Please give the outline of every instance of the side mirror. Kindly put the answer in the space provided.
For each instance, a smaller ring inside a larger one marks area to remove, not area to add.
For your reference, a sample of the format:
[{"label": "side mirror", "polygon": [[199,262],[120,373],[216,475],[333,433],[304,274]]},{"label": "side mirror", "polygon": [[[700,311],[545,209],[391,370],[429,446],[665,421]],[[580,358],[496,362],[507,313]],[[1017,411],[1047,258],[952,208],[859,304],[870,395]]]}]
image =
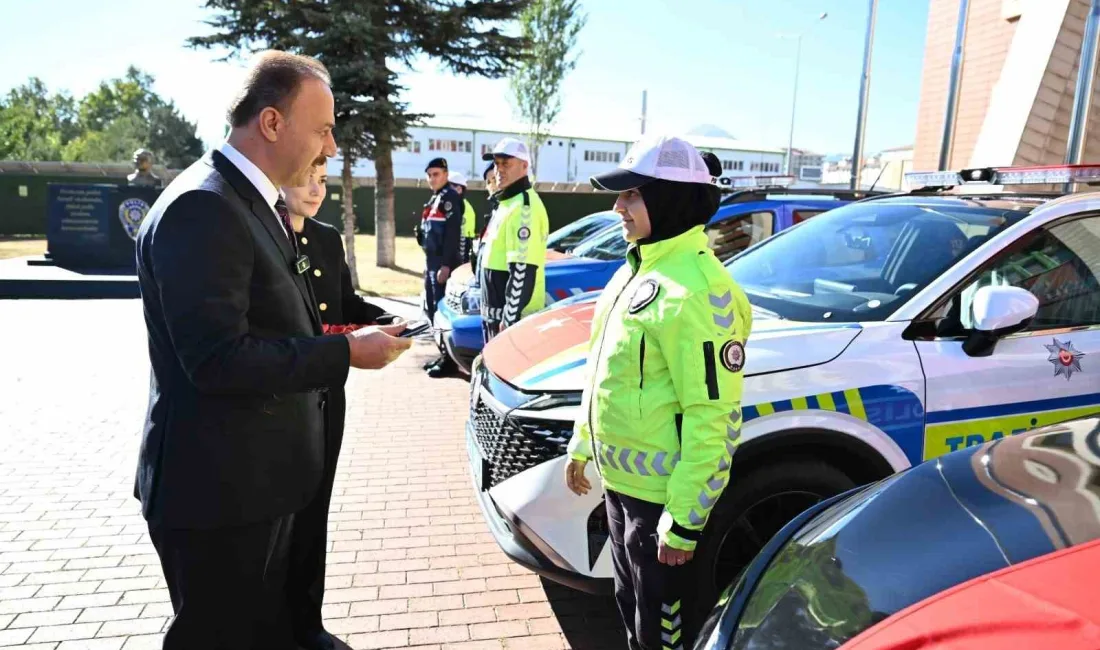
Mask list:
[{"label": "side mirror", "polygon": [[992,353],[998,338],[1023,330],[1037,313],[1040,301],[1031,293],[1019,287],[1003,286],[987,286],[978,289],[972,302],[974,330],[963,345],[964,352],[971,356],[988,356]]}]

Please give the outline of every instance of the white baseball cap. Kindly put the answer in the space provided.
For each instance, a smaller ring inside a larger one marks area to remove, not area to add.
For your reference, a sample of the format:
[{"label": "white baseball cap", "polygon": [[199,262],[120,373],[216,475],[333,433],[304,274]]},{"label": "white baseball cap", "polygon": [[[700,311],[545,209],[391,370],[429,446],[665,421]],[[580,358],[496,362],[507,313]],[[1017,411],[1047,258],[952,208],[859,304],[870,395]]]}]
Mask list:
[{"label": "white baseball cap", "polygon": [[718,180],[710,174],[706,163],[694,146],[679,138],[662,135],[653,135],[641,139],[630,148],[617,169],[591,177],[590,181],[595,188],[608,191],[619,192],[635,189],[653,180],[664,180],[683,183],[716,184]]},{"label": "white baseball cap", "polygon": [[448,180],[449,183],[466,187],[468,183],[466,176],[460,172],[454,171],[450,172],[449,171]]},{"label": "white baseball cap", "polygon": [[491,152],[487,152],[482,156],[483,160],[489,161],[493,160],[494,156],[504,156],[516,158],[529,163],[530,159],[527,145],[518,139],[507,137],[496,143]]}]

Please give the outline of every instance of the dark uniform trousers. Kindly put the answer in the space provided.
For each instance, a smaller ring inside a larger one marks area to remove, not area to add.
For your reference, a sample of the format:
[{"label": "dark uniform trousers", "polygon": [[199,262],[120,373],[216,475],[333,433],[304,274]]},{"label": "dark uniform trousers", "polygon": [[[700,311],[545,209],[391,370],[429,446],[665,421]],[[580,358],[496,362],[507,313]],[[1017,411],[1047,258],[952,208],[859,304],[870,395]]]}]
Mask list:
[{"label": "dark uniform trousers", "polygon": [[424,208],[421,225],[422,229],[418,239],[425,253],[426,261],[425,281],[424,285],[426,302],[425,309],[428,320],[433,322],[438,302],[444,298],[446,282],[437,282],[437,272],[446,265],[452,273],[462,262],[462,243],[461,230],[464,202],[454,190],[446,186],[433,194]]},{"label": "dark uniform trousers", "polygon": [[696,622],[686,620],[688,608],[684,598],[692,593],[695,564],[691,562],[675,567],[658,562],[658,522],[663,510],[663,505],[648,502],[607,490],[605,498],[611,541],[616,603],[626,627],[629,650],[684,650],[693,647],[694,633],[689,634],[689,628],[697,629]]},{"label": "dark uniform trousers", "polygon": [[438,302],[444,298],[447,282],[439,283],[437,280],[437,274],[439,270],[443,265],[443,260],[440,258],[429,257],[427,260],[427,267],[424,278],[424,285],[426,300],[426,316],[430,322],[434,322],[434,316],[438,306]]}]

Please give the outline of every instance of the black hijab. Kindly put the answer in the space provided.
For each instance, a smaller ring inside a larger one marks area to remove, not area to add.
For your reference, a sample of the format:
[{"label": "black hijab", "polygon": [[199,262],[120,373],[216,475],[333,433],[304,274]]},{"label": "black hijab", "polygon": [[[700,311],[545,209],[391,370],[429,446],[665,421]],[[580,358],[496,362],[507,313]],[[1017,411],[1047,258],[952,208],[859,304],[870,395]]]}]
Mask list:
[{"label": "black hijab", "polygon": [[[647,210],[652,229],[650,235],[637,243],[644,245],[655,243],[676,237],[699,225],[705,225],[717,210],[720,198],[720,191],[716,186],[663,180],[654,180],[643,185],[639,189]],[[721,164],[714,154],[707,152],[701,154],[711,175],[716,177],[721,175]]]}]

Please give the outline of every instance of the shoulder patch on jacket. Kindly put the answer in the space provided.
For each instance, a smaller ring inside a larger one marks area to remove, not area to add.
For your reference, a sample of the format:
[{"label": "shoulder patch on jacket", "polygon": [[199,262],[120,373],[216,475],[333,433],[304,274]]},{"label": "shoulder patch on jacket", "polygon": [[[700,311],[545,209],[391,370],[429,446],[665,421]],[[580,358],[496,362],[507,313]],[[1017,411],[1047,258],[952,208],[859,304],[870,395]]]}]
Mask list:
[{"label": "shoulder patch on jacket", "polygon": [[629,306],[629,314],[637,313],[653,302],[658,297],[660,290],[660,286],[655,280],[649,279],[641,283],[634,293]]},{"label": "shoulder patch on jacket", "polygon": [[745,352],[742,344],[738,341],[734,340],[730,340],[725,343],[721,349],[720,356],[721,363],[728,371],[736,373],[742,370],[745,360]]}]

